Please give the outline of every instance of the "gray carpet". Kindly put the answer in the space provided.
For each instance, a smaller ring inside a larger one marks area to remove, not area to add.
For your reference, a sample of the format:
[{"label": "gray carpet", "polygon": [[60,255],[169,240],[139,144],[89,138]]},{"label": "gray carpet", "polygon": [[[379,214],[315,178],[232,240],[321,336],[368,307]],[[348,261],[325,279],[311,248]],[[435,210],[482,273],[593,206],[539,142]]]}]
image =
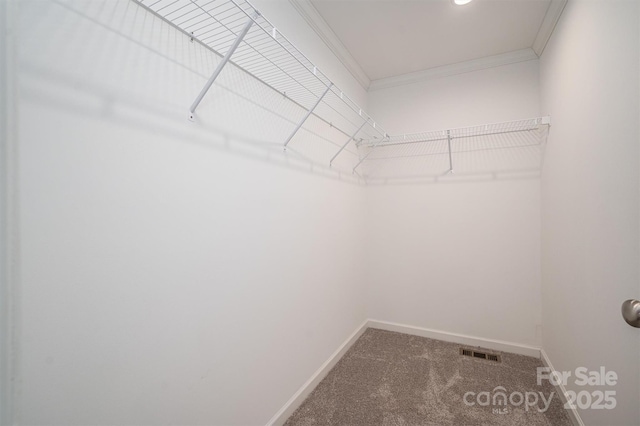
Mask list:
[{"label": "gray carpet", "polygon": [[[287,426],[336,425],[512,425],[572,425],[556,392],[552,395],[547,411],[541,412],[545,405],[540,397],[537,406],[521,404],[518,395],[513,396],[513,404],[499,405],[501,398],[493,399],[494,389],[498,386],[505,387],[507,397],[514,392],[542,392],[547,401],[555,389],[545,380],[542,387],[536,384],[536,367],[542,366],[541,360],[535,358],[493,351],[501,356],[501,363],[462,356],[459,352],[460,345],[426,338],[369,328],[349,350],[292,416],[286,421]],[[466,392],[476,392],[466,396],[468,401],[476,404],[471,406],[465,404],[463,398]],[[479,405],[477,397],[483,391],[489,392],[478,399],[483,405]],[[533,403],[535,398],[531,394],[528,399]]]}]

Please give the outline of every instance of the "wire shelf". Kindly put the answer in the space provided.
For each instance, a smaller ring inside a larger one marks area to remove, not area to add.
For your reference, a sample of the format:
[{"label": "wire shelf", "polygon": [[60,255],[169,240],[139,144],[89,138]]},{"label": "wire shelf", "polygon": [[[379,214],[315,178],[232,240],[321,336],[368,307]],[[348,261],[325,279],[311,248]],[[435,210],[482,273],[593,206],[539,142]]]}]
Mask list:
[{"label": "wire shelf", "polygon": [[[338,171],[348,172],[368,183],[385,182],[391,179],[412,179],[418,177],[438,177],[449,174],[470,174],[539,170],[541,162],[541,147],[546,138],[549,120],[545,117],[445,130],[408,134],[388,135],[376,122],[339,88],[246,0],[134,0],[190,37],[222,57],[222,66],[228,61],[291,103],[297,112],[291,114],[290,122],[297,124],[282,145],[298,158],[331,166]],[[221,69],[218,63],[218,68],[192,106],[192,113]]]},{"label": "wire shelf", "polygon": [[542,149],[546,141],[550,121],[548,116],[535,118],[453,129],[406,134],[392,135],[381,141],[364,141],[358,145],[364,155],[354,169],[358,169],[367,183],[383,183],[392,180],[401,180],[421,178],[441,179],[454,173],[458,176],[535,173],[540,171],[542,159]]},{"label": "wire shelf", "polygon": [[386,135],[376,122],[339,88],[246,0],[134,0],[166,20],[194,39],[207,46],[222,56],[231,48],[249,20],[253,23],[233,54],[230,61],[307,111],[311,110],[313,116],[341,133],[343,142],[352,137],[356,142],[362,140],[380,140]]}]

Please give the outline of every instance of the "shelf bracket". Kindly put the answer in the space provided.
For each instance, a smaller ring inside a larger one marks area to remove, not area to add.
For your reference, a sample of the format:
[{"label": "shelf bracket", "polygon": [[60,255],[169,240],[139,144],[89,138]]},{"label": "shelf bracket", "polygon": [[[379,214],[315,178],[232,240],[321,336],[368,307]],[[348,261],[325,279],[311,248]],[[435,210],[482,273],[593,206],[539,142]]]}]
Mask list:
[{"label": "shelf bracket", "polygon": [[353,134],[340,149],[332,158],[330,161],[330,166],[331,166],[333,162],[338,156],[346,147],[356,136],[360,131],[369,121],[368,117],[365,121]]},{"label": "shelf bracket", "polygon": [[353,173],[355,174],[356,173],[356,169],[363,163],[372,152],[374,150],[375,146],[371,148],[369,152],[362,157],[357,164],[353,167],[352,172]]},{"label": "shelf bracket", "polygon": [[[365,154],[353,168],[352,173],[356,174],[356,169],[364,162],[377,146],[377,144],[373,144],[375,145],[372,145],[370,151]],[[386,133],[385,132],[384,138],[381,143],[382,143],[389,140],[390,139]]]},{"label": "shelf bracket", "polygon": [[326,95],[330,90],[334,83],[330,83],[327,87],[323,94],[319,97],[315,104],[308,111],[304,118],[300,121],[296,127],[286,140],[284,144],[285,149],[291,140],[310,116]]},{"label": "shelf bracket", "polygon": [[209,79],[189,109],[191,120],[196,109],[222,70],[229,61],[231,57],[242,41],[250,29],[253,24],[255,19],[260,15],[256,10],[253,15],[248,20],[242,30],[238,35],[224,57],[218,65]]},{"label": "shelf bracket", "polygon": [[447,136],[448,150],[449,162],[450,168],[448,172],[449,173],[453,173],[452,155],[451,146],[451,139],[450,130],[447,130]]}]

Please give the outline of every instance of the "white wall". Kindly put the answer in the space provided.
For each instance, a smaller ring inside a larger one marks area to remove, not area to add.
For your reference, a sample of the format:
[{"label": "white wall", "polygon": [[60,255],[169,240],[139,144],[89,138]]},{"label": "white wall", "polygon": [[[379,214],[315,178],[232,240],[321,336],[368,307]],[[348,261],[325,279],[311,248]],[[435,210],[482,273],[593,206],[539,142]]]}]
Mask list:
[{"label": "white wall", "polygon": [[[115,1],[21,2],[19,22],[19,188],[20,254],[19,355],[16,419],[19,424],[265,424],[365,318],[362,245],[364,194],[359,186],[322,177],[282,153],[281,143],[293,127],[287,102],[239,71],[227,68],[198,110],[199,123],[186,121],[187,109],[219,59],[128,0]],[[318,60],[337,70],[338,61],[329,62],[321,41],[304,40],[308,51],[317,46]],[[286,12],[287,25],[295,14]],[[343,90],[362,90],[352,84]]]},{"label": "white wall", "polygon": [[[541,60],[541,92],[542,112],[553,117],[553,126],[547,149],[542,181],[542,233],[543,346],[556,369],[571,371],[580,366],[595,369],[603,366],[618,373],[619,383],[613,388],[617,393],[617,408],[613,410],[580,410],[586,424],[628,425],[640,423],[638,403],[640,396],[639,333],[621,320],[620,304],[628,298],[638,298],[639,218],[638,194],[639,122],[639,6],[637,1],[569,1]],[[567,387],[576,391],[593,389],[576,386],[571,379]]]},{"label": "white wall", "polygon": [[[535,328],[540,324],[540,197],[539,178],[501,179],[482,182],[443,182],[420,185],[367,187],[367,281],[369,285],[369,316],[377,319],[528,345],[537,345],[541,342]],[[416,84],[372,92],[369,102],[371,113],[392,132],[432,130],[533,117],[539,116],[538,77],[538,61],[530,61],[432,80]]]},{"label": "white wall", "polygon": [[445,77],[431,79],[418,83],[371,91],[369,97],[369,112],[378,119],[388,133],[392,134],[417,132],[461,127],[529,118],[539,116],[538,63],[534,60]]}]

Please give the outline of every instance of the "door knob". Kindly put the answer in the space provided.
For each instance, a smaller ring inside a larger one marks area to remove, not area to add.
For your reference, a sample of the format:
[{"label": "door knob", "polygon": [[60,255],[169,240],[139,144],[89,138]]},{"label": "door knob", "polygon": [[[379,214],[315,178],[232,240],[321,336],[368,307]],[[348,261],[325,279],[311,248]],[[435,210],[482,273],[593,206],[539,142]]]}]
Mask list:
[{"label": "door knob", "polygon": [[634,327],[640,328],[640,300],[630,299],[623,302],[621,310],[624,320],[630,325]]}]

